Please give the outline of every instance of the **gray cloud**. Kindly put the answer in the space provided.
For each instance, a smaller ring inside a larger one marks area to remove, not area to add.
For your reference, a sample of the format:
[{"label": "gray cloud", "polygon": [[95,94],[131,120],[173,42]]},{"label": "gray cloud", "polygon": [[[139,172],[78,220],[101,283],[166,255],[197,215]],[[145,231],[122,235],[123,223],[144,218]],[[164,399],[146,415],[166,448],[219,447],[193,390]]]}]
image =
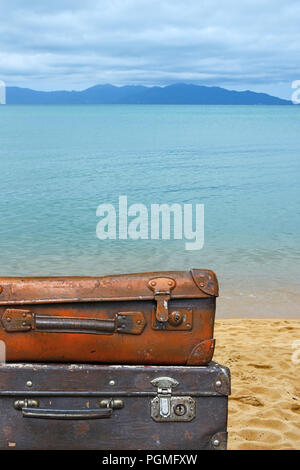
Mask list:
[{"label": "gray cloud", "polygon": [[195,0],[89,0],[82,1],[66,0],[43,2],[37,0],[12,0],[1,5],[0,34],[0,78],[10,84],[42,89],[82,89],[97,83],[162,85],[182,81],[242,89],[249,88],[268,91],[289,98],[291,81],[300,79],[299,61],[300,43],[300,2],[296,0]]}]

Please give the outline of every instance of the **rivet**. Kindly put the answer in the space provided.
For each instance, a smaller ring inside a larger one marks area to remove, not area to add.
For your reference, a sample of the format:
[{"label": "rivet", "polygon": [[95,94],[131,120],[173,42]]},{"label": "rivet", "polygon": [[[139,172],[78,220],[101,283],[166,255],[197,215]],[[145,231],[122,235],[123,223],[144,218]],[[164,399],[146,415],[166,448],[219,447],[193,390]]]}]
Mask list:
[{"label": "rivet", "polygon": [[204,287],[204,283],[201,283],[200,286],[203,287]]},{"label": "rivet", "polygon": [[170,280],[168,283],[169,286],[172,286],[173,284],[172,280],[171,282]]},{"label": "rivet", "polygon": [[141,324],[141,320],[137,320],[136,324],[137,323],[139,326]]},{"label": "rivet", "polygon": [[22,314],[23,318],[26,318],[26,313],[24,313]]},{"label": "rivet", "polygon": [[217,439],[216,438],[213,442],[213,444],[216,448],[217,447],[220,445],[220,441]]},{"label": "rivet", "polygon": [[11,318],[9,317],[7,317],[6,320],[7,322],[11,322]]},{"label": "rivet", "polygon": [[23,328],[24,327],[27,325],[25,321],[23,321],[22,324]]},{"label": "rivet", "polygon": [[28,387],[32,387],[33,384],[32,381],[31,382],[30,380],[26,382],[26,386]]},{"label": "rivet", "polygon": [[191,325],[188,323],[186,324],[186,328],[190,328]]},{"label": "rivet", "polygon": [[115,385],[115,381],[114,380],[110,380],[109,383],[110,386],[114,386]]},{"label": "rivet", "polygon": [[154,282],[153,280],[151,283],[152,286],[155,286],[156,284],[155,280]]},{"label": "rivet", "polygon": [[222,386],[222,382],[220,380],[216,381],[216,385],[215,383],[216,387],[221,387]]}]

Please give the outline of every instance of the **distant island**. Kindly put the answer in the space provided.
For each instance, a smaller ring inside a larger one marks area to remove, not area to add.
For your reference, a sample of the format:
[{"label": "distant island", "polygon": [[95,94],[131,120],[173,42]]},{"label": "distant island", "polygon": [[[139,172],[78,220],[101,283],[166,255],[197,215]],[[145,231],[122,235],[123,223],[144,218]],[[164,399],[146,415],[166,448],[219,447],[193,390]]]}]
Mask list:
[{"label": "distant island", "polygon": [[219,87],[202,86],[181,83],[163,87],[159,86],[148,87],[142,86],[129,86],[97,85],[82,91],[37,91],[25,88],[15,87],[7,87],[6,92],[6,104],[26,104],[30,105],[41,104],[45,105],[86,104],[128,104],[141,105],[152,104],[181,105],[292,105],[291,101],[279,98],[263,93],[258,93],[250,91],[237,91],[229,90]]}]

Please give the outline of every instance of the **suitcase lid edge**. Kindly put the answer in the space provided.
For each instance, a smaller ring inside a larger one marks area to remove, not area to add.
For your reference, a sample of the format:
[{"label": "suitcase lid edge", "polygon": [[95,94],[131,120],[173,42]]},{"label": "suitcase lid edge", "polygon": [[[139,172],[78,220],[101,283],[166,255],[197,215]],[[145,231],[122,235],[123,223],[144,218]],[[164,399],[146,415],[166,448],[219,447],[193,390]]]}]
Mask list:
[{"label": "suitcase lid edge", "polygon": [[214,271],[203,269],[193,269],[189,271],[172,271],[116,275],[99,277],[0,277],[0,305],[16,305],[50,303],[83,302],[122,301],[133,300],[153,300],[156,294],[167,293],[171,299],[218,297],[218,282]]}]

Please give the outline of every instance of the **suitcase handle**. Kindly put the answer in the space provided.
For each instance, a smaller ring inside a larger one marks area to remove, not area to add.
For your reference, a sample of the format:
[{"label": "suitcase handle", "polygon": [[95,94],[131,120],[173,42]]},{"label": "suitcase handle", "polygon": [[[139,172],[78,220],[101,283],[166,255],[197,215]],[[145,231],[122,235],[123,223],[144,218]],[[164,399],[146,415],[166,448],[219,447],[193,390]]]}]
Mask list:
[{"label": "suitcase handle", "polygon": [[43,409],[39,407],[39,401],[35,399],[19,399],[14,402],[14,408],[21,411],[24,418],[50,419],[67,420],[78,420],[101,419],[110,418],[114,409],[122,409],[124,406],[124,401],[120,399],[112,399],[101,400],[99,403],[100,409],[67,410]]},{"label": "suitcase handle", "polygon": [[113,410],[110,408],[105,409],[75,410],[56,410],[50,409],[28,408],[22,408],[22,414],[24,418],[50,419],[63,420],[80,420],[99,419],[110,418]]},{"label": "suitcase handle", "polygon": [[140,335],[146,324],[144,316],[142,312],[118,312],[113,319],[108,319],[71,317],[45,315],[34,313],[29,310],[13,309],[6,309],[2,317],[2,324],[6,332],[26,332],[31,330],[35,330],[40,332],[71,333],[96,334],[111,334],[116,333]]}]

